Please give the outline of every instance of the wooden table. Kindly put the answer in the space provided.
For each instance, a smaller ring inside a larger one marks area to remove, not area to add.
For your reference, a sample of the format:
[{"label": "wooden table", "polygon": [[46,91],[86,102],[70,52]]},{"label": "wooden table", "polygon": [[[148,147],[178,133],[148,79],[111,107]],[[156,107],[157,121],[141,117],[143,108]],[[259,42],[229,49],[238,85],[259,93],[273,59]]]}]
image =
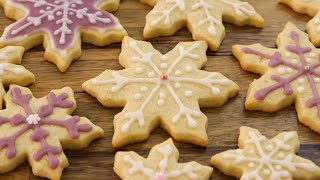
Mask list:
[{"label": "wooden table", "polygon": [[[288,130],[297,131],[300,136],[301,145],[300,156],[311,159],[320,166],[320,136],[297,121],[294,105],[276,113],[248,112],[243,107],[248,86],[253,80],[259,76],[242,70],[238,62],[231,54],[231,46],[237,43],[245,44],[261,43],[268,47],[274,48],[277,35],[282,31],[287,21],[292,21],[300,28],[304,30],[307,22],[312,18],[293,12],[289,7],[277,3],[277,0],[248,0],[265,19],[265,29],[260,29],[249,27],[237,27],[229,24],[225,24],[227,35],[219,51],[217,52],[208,51],[208,63],[203,70],[220,72],[240,85],[241,90],[238,96],[230,100],[222,108],[208,108],[202,109],[209,119],[208,131],[209,143],[208,148],[200,148],[190,144],[175,143],[180,152],[180,161],[184,162],[193,160],[205,165],[210,165],[210,157],[219,152],[237,147],[237,141],[240,126],[248,126],[259,129],[263,134],[270,138],[283,131]],[[118,70],[123,68],[118,64],[118,57],[121,47],[119,43],[104,47],[98,47],[87,44],[83,44],[83,54],[81,58],[73,63],[66,73],[59,72],[55,65],[44,60],[43,56],[44,52],[42,47],[33,48],[25,54],[22,64],[36,75],[36,83],[29,86],[36,97],[41,97],[47,94],[50,90],[70,86],[76,92],[77,108],[75,114],[87,117],[105,130],[105,137],[94,142],[87,148],[79,151],[65,151],[70,163],[69,167],[64,170],[62,179],[119,179],[113,171],[114,157],[116,150],[112,148],[111,143],[113,132],[113,117],[122,109],[108,109],[104,107],[95,99],[81,89],[81,84],[85,81],[98,75],[106,69]],[[141,3],[137,0],[122,0],[120,8],[115,14],[128,32],[130,36],[136,39],[143,39],[142,34],[146,15],[152,8]],[[146,157],[151,147],[162,142],[170,137],[166,132],[158,128],[152,134],[147,141],[126,146],[119,150],[132,150]],[[157,49],[164,53],[172,49],[180,41],[192,41],[191,35],[185,28],[170,37],[163,37],[149,40]],[[12,172],[1,176],[0,179],[42,179],[34,176],[27,162]],[[5,27],[14,22],[4,17],[2,8],[0,14],[0,28],[1,34]],[[212,179],[233,179],[215,170]]]}]

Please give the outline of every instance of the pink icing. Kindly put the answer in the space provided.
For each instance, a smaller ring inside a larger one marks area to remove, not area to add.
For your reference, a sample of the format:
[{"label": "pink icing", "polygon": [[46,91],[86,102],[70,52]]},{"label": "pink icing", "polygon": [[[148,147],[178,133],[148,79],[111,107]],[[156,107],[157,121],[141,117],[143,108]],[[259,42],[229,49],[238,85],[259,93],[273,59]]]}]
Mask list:
[{"label": "pink icing", "polygon": [[306,77],[311,88],[313,93],[313,97],[305,103],[308,108],[316,107],[318,111],[318,117],[320,117],[320,98],[318,90],[316,85],[312,77],[313,76],[320,77],[320,72],[317,72],[315,69],[320,66],[320,56],[319,61],[309,66],[305,58],[305,53],[309,53],[313,50],[309,47],[301,47],[298,32],[292,32],[291,37],[295,45],[289,45],[285,48],[291,52],[298,55],[301,65],[294,64],[283,59],[280,52],[277,52],[272,55],[266,54],[262,52],[249,48],[243,48],[242,51],[247,54],[254,54],[261,57],[269,60],[269,67],[275,67],[280,65],[284,65],[291,68],[296,70],[296,73],[288,77],[284,78],[274,74],[271,78],[278,82],[270,86],[262,89],[256,92],[255,97],[259,100],[263,100],[272,92],[280,88],[284,88],[284,94],[288,96],[293,95],[293,90],[289,84],[302,76]]},{"label": "pink icing", "polygon": [[[23,6],[26,12],[26,16],[12,25],[7,28],[9,28],[4,38],[7,39],[12,39],[25,36],[39,31],[46,32],[49,36],[56,48],[65,50],[71,46],[75,42],[75,38],[79,36],[79,30],[80,28],[84,29],[90,27],[98,28],[104,31],[119,26],[118,23],[113,15],[105,11],[100,10],[95,6],[102,0],[44,0],[42,3],[38,0],[8,0],[10,2]],[[60,29],[66,32],[66,33],[59,32]]]},{"label": "pink icing", "polygon": [[41,128],[41,126],[46,125],[52,125],[62,127],[68,130],[69,134],[71,138],[75,139],[79,137],[79,132],[88,132],[92,130],[92,126],[89,124],[77,124],[80,119],[80,116],[73,116],[66,120],[55,120],[48,117],[54,113],[54,108],[69,108],[73,106],[73,102],[67,100],[69,94],[63,93],[57,96],[53,93],[49,93],[48,97],[48,104],[46,105],[40,106],[37,112],[41,120],[38,124],[28,124],[27,120],[26,120],[28,116],[33,114],[29,103],[32,97],[30,94],[24,95],[21,94],[21,90],[18,88],[13,88],[11,91],[13,102],[18,105],[22,107],[27,115],[17,114],[9,118],[0,116],[0,125],[5,123],[9,123],[13,126],[16,126],[24,124],[21,129],[16,132],[12,135],[4,138],[0,138],[0,151],[7,146],[7,156],[10,160],[16,156],[16,149],[15,145],[16,141],[21,135],[30,130],[33,131],[30,138],[32,141],[39,142],[41,145],[40,149],[35,152],[33,156],[36,161],[41,160],[46,154],[48,157],[48,164],[50,168],[57,168],[59,165],[59,161],[56,155],[62,154],[62,149],[51,145],[46,142],[46,138],[49,136],[49,132],[46,130]]},{"label": "pink icing", "polygon": [[161,172],[157,172],[155,175],[155,176],[154,180],[166,180],[166,178],[165,174]]}]

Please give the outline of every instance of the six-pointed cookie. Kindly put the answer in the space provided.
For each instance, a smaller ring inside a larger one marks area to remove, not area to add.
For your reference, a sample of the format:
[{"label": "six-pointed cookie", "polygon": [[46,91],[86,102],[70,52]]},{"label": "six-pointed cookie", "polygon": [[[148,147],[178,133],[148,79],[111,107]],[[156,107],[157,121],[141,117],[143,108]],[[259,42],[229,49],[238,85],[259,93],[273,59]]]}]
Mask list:
[{"label": "six-pointed cookie", "polygon": [[252,72],[263,75],[260,79],[254,81],[249,88],[245,105],[246,109],[251,110],[260,110],[268,112],[273,112],[278,111],[292,104],[295,104],[299,121],[320,134],[320,50],[316,49],[312,43],[308,39],[308,35],[300,30],[292,23],[288,23],[282,33],[278,36],[277,43],[278,49],[267,48],[259,44],[249,45],[251,46],[239,45],[233,46],[232,52],[240,62],[243,69]]},{"label": "six-pointed cookie", "polygon": [[292,8],[295,11],[302,14],[308,14],[309,16],[314,17],[313,19],[308,22],[307,27],[307,31],[310,37],[311,42],[316,46],[319,47],[320,45],[320,35],[319,37],[320,31],[320,0],[279,0],[279,2],[286,4]]},{"label": "six-pointed cookie", "polygon": [[4,0],[0,0],[4,7],[5,13],[7,17],[17,20],[16,22],[6,28],[0,40],[0,47],[11,45],[24,46],[27,50],[38,45],[43,44],[45,48],[45,59],[56,64],[61,71],[66,71],[72,61],[81,56],[81,42],[90,43],[99,46],[103,46],[111,43],[123,41],[122,40],[126,33],[116,17],[109,13],[102,10],[112,11],[116,10],[119,4],[119,0]]},{"label": "six-pointed cookie", "polygon": [[152,148],[149,155],[147,159],[140,156],[134,152],[117,152],[115,157],[114,170],[121,179],[140,180],[164,180],[168,179],[183,180],[190,180],[194,179],[205,180],[209,179],[213,171],[211,167],[204,166],[199,164],[195,162],[183,163],[178,163],[179,153],[171,138],[169,140],[157,145]]},{"label": "six-pointed cookie", "polygon": [[70,149],[74,150],[83,148],[89,145],[89,143],[95,139],[103,136],[103,130],[92,123],[86,117],[73,116],[69,115],[76,109],[76,104],[73,92],[71,88],[66,88],[51,91],[46,97],[39,99],[33,97],[29,89],[18,86],[11,85],[10,89],[4,98],[6,105],[6,109],[0,111],[0,173],[5,173],[13,170],[27,159],[30,164],[35,175],[45,177],[56,180],[60,179],[61,174],[64,168],[68,166],[68,161],[62,149]]},{"label": "six-pointed cookie", "polygon": [[23,66],[19,65],[21,62],[23,54],[25,50],[23,47],[13,46],[8,46],[0,50],[0,109],[2,109],[3,101],[3,97],[6,93],[4,87],[8,87],[8,85],[13,84],[17,84],[22,86],[26,86],[34,82],[35,81],[35,77],[30,71],[26,70]]},{"label": "six-pointed cookie", "polygon": [[238,143],[239,149],[226,151],[213,156],[211,160],[212,164],[222,172],[225,174],[236,177],[242,180],[249,180],[253,179],[260,180],[299,179],[320,179],[320,168],[311,161],[296,155],[299,149],[300,143],[296,132],[283,132],[272,139],[268,139],[264,136],[262,136],[258,130],[247,127],[240,127],[239,145]]},{"label": "six-pointed cookie", "polygon": [[240,26],[249,25],[261,28],[264,24],[264,20],[254,9],[249,3],[236,0],[156,0],[140,0],[143,2],[147,2],[151,5],[155,4],[154,9],[146,16],[146,24],[144,30],[144,38],[151,38],[161,36],[170,36],[186,25],[191,32],[195,40],[202,40],[208,42],[210,50],[218,50],[219,47],[225,35],[225,30],[222,21],[228,22]]},{"label": "six-pointed cookie", "polygon": [[120,147],[127,144],[146,140],[154,129],[160,125],[164,129],[175,139],[179,141],[191,143],[202,146],[207,146],[207,117],[201,112],[200,107],[217,107],[221,106],[230,98],[236,95],[239,90],[239,86],[221,74],[214,72],[208,72],[200,70],[206,63],[207,59],[206,55],[207,45],[204,41],[179,43],[173,50],[164,55],[154,49],[150,43],[142,41],[133,40],[132,38],[126,37],[123,42],[120,57],[120,64],[126,69],[119,71],[107,70],[97,77],[88,81],[83,84],[83,89],[90,94],[98,99],[104,105],[108,107],[124,107],[123,111],[115,116],[114,123],[115,133],[113,137],[113,147]]}]

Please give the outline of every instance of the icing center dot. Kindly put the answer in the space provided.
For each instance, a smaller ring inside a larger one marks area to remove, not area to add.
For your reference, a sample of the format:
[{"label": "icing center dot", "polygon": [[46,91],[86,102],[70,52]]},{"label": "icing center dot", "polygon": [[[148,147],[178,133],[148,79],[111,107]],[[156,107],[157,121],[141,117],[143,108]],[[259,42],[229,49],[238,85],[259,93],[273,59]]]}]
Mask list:
[{"label": "icing center dot", "polygon": [[30,114],[26,119],[26,121],[29,123],[27,124],[34,125],[38,124],[41,120],[41,119],[38,114]]},{"label": "icing center dot", "polygon": [[305,71],[309,71],[310,70],[310,66],[305,66],[304,69]]},{"label": "icing center dot", "polygon": [[168,79],[168,75],[165,73],[164,73],[160,75],[160,79],[164,81]]}]

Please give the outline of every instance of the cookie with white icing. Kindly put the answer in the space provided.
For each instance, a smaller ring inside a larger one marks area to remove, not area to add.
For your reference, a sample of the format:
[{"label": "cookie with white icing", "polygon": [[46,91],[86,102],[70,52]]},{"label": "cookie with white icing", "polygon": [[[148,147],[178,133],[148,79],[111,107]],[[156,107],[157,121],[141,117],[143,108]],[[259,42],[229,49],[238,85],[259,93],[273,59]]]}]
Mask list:
[{"label": "cookie with white icing", "polygon": [[84,148],[90,144],[90,142],[97,138],[102,137],[104,133],[102,129],[93,124],[90,120],[84,117],[75,116],[71,116],[72,112],[76,109],[76,103],[72,89],[67,87],[62,89],[52,91],[45,97],[38,99],[33,96],[29,89],[11,84],[9,91],[4,98],[6,105],[6,109],[0,111],[0,173],[6,173],[12,171],[18,166],[27,160],[30,164],[35,175],[55,180],[59,180],[63,170],[69,164],[65,154],[63,153],[63,149],[69,149],[74,150]]},{"label": "cookie with white icing", "polygon": [[320,45],[320,35],[319,37],[320,31],[320,0],[279,0],[279,2],[286,4],[292,8],[295,11],[302,14],[306,14],[314,18],[308,22],[307,27],[307,31],[309,35],[311,41],[315,46],[319,47]]},{"label": "cookie with white icing", "polygon": [[201,165],[196,162],[182,163],[178,163],[179,153],[171,138],[169,140],[157,145],[152,148],[149,155],[146,159],[134,152],[117,152],[115,157],[114,170],[121,179],[140,180],[164,180],[168,179],[183,180],[208,180],[213,172],[213,168],[206,166]]},{"label": "cookie with white icing", "polygon": [[190,30],[193,36],[193,39],[205,41],[209,44],[209,48],[214,51],[218,50],[225,35],[225,30],[222,21],[230,23],[239,26],[249,25],[262,28],[264,24],[264,20],[254,9],[249,3],[236,0],[140,0],[154,7],[155,8],[146,16],[146,24],[144,30],[144,38],[152,38],[160,36],[170,36],[180,29],[185,26]]},{"label": "cookie with white icing", "polygon": [[307,34],[300,30],[293,24],[289,22],[281,34],[277,37],[277,43],[278,49],[267,48],[259,44],[249,45],[234,45],[232,51],[235,57],[239,60],[241,65],[244,70],[260,74],[263,76],[259,79],[254,81],[249,88],[245,105],[246,109],[251,110],[261,110],[267,112],[275,112],[293,104],[295,105],[297,112],[299,121],[313,130],[320,133],[320,50],[316,48],[309,40]]},{"label": "cookie with white icing", "polygon": [[131,38],[126,37],[123,42],[120,57],[120,63],[126,69],[118,71],[107,70],[97,77],[88,81],[83,84],[83,89],[91,95],[95,97],[104,105],[108,107],[124,107],[123,111],[116,115],[114,121],[114,125],[115,133],[113,137],[113,146],[117,148],[127,144],[146,140],[154,129],[159,126],[168,131],[175,140],[191,143],[202,146],[207,146],[208,139],[206,132],[208,118],[201,112],[200,107],[217,107],[221,106],[230,98],[234,96],[238,93],[239,89],[238,85],[221,74],[214,72],[208,72],[200,70],[206,63],[207,59],[206,55],[207,45],[204,41],[179,43],[173,50],[164,55],[154,49],[150,43],[142,41],[137,41]]},{"label": "cookie with white icing", "polygon": [[107,11],[115,11],[119,5],[119,0],[32,0],[0,0],[0,2],[3,6],[7,17],[17,20],[18,21],[6,27],[0,41],[0,47],[11,45],[23,46],[27,50],[35,46],[43,44],[45,51],[45,59],[56,64],[60,71],[65,72],[72,61],[81,56],[81,46],[82,42],[89,43],[99,46],[104,46],[116,42],[121,42],[123,38],[127,33],[120,24],[117,18]]},{"label": "cookie with white icing", "polygon": [[320,168],[311,161],[296,155],[299,150],[300,145],[297,133],[293,131],[291,132],[285,132],[281,133],[272,139],[268,139],[257,130],[249,127],[241,127],[238,145],[240,149],[226,151],[213,156],[211,160],[211,163],[222,172],[227,175],[233,176],[243,180],[259,179],[259,180],[296,179],[320,179]]},{"label": "cookie with white icing", "polygon": [[22,57],[24,53],[25,49],[23,47],[13,46],[8,46],[0,50],[0,109],[2,109],[3,101],[3,97],[6,93],[4,88],[9,86],[11,84],[17,84],[22,86],[26,86],[30,84],[35,82],[35,76],[29,71],[19,64],[21,64]]}]

